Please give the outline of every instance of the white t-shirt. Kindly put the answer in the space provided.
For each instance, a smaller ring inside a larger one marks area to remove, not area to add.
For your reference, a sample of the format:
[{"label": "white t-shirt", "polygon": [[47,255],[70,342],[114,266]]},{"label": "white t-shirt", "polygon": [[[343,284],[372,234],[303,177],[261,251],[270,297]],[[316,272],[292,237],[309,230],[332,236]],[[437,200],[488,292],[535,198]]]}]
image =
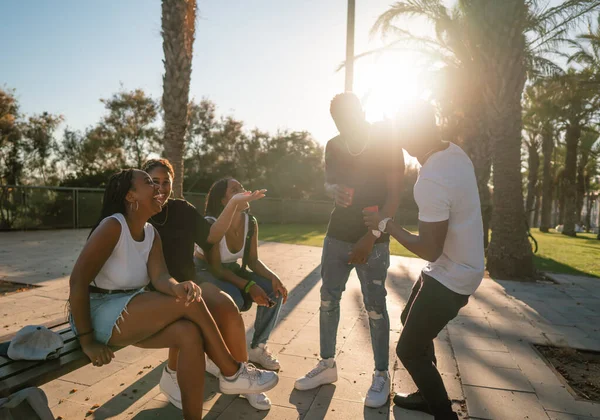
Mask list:
[{"label": "white t-shirt", "polygon": [[452,291],[464,295],[472,295],[481,283],[484,273],[483,227],[477,183],[472,162],[463,150],[451,142],[448,148],[434,154],[428,159],[420,170],[418,179],[414,187],[414,196],[419,209],[419,220],[423,222],[437,222],[449,220],[448,229],[442,254],[435,262],[427,264],[423,272],[437,280]]}]

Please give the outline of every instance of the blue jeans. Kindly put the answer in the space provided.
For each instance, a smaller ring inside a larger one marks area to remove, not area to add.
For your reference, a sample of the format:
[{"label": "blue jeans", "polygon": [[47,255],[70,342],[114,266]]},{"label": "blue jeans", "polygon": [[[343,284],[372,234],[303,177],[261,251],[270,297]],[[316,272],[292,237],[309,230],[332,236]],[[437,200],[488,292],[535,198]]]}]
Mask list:
[{"label": "blue jeans", "polygon": [[375,244],[366,264],[360,265],[354,265],[348,264],[348,258],[354,244],[326,237],[324,242],[321,273],[322,277],[320,316],[320,340],[321,358],[325,359],[335,357],[337,333],[340,315],[340,301],[352,269],[355,267],[360,281],[364,304],[369,317],[370,332],[376,371],[387,371],[389,366],[389,335],[390,323],[387,311],[385,282],[390,262],[389,243],[381,243]]},{"label": "blue jeans", "polygon": [[[283,300],[281,295],[278,299],[274,294],[271,281],[253,272],[249,272],[249,280],[253,281],[264,290],[267,295],[277,303],[272,307],[258,306],[254,326],[255,330],[251,344],[251,348],[256,348],[260,344],[266,344],[276,324],[281,308]],[[204,261],[196,261],[197,273],[197,281],[201,282],[205,281],[213,284],[232,298],[238,308],[242,308],[244,303],[244,299],[241,291],[234,285],[228,282],[218,279],[206,271],[207,265]],[[240,269],[239,263],[224,263],[223,267],[234,272]]]}]

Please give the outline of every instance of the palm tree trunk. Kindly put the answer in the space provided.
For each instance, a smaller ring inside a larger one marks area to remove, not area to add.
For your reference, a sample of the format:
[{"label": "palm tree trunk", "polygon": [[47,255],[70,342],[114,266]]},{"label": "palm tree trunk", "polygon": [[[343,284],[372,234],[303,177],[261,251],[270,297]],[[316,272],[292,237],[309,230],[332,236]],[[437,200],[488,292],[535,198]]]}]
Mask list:
[{"label": "palm tree trunk", "polygon": [[554,143],[553,135],[551,127],[545,126],[542,135],[543,170],[541,214],[540,231],[547,233],[551,226],[551,214],[553,198],[553,190],[552,167],[551,169]]},{"label": "palm tree trunk", "polygon": [[590,233],[591,229],[591,214],[594,201],[597,197],[593,192],[588,191],[587,195],[586,208],[586,216],[585,220],[586,232]]},{"label": "palm tree trunk", "polygon": [[479,32],[480,52],[484,66],[483,73],[486,79],[484,93],[491,139],[494,189],[493,199],[492,234],[487,253],[487,267],[491,276],[499,278],[532,278],[534,272],[532,251],[526,235],[526,218],[524,210],[521,171],[522,95],[526,79],[525,66],[525,25],[528,11],[524,0],[479,0],[466,3],[466,12],[480,27]]},{"label": "palm tree trunk", "polygon": [[[473,164],[479,192],[484,234],[483,241],[485,250],[489,244],[489,234],[492,211],[492,198],[490,192],[489,184],[491,172],[491,159],[488,127],[484,110],[483,98],[479,97],[477,99],[473,98],[470,104],[465,109],[465,116],[464,120],[466,124],[464,128],[462,146],[471,159]],[[473,95],[478,95],[474,91]]]},{"label": "palm tree trunk", "polygon": [[565,167],[563,175],[564,213],[564,222],[563,235],[576,236],[575,227],[577,213],[576,204],[576,190],[577,184],[576,180],[577,172],[577,154],[578,144],[581,134],[581,128],[577,122],[568,125],[565,136],[566,146],[566,150]]},{"label": "palm tree trunk", "polygon": [[528,178],[526,202],[525,209],[529,226],[533,226],[535,220],[533,216],[534,205],[534,201],[537,194],[537,186],[540,161],[537,147],[534,143],[528,146],[528,165],[529,169]]},{"label": "palm tree trunk", "polygon": [[541,206],[541,198],[542,200],[541,192],[541,188],[539,184],[539,182],[536,188],[536,192],[534,210],[533,223],[529,226],[532,227],[539,227],[540,214]]},{"label": "palm tree trunk", "polygon": [[577,167],[577,192],[576,201],[577,223],[582,223],[582,215],[584,203],[584,199],[587,191],[586,184],[586,173],[585,169],[589,158],[587,151],[583,150],[582,151]]},{"label": "palm tree trunk", "polygon": [[164,111],[164,140],[165,156],[171,161],[175,174],[173,189],[175,197],[183,198],[184,162],[184,141],[188,123],[188,109],[193,47],[195,32],[196,8],[196,0],[162,0],[162,28],[165,74],[163,78],[163,91],[162,104]]}]

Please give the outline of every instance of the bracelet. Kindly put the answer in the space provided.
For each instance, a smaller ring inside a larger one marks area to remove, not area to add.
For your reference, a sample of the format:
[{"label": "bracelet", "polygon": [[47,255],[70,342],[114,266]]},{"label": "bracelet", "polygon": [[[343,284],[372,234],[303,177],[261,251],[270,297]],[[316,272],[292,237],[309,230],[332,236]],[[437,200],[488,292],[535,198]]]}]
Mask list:
[{"label": "bracelet", "polygon": [[76,335],[77,338],[79,338],[93,333],[94,331],[94,329],[91,329],[91,330],[85,333],[79,334]]},{"label": "bracelet", "polygon": [[244,288],[244,292],[247,293],[249,293],[249,291],[252,286],[256,284],[254,281],[248,281],[248,282]]}]

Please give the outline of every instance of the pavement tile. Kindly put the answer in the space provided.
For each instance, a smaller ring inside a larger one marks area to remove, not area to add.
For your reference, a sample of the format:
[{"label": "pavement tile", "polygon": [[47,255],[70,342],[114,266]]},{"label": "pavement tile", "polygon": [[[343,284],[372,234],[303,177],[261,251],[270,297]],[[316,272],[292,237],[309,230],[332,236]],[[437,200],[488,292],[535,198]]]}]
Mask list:
[{"label": "pavement tile", "polygon": [[480,350],[497,351],[508,352],[508,350],[502,341],[498,339],[491,338],[487,338],[472,336],[463,336],[459,335],[457,336],[451,335],[452,343],[455,350],[462,347],[471,349]]},{"label": "pavement tile", "polygon": [[528,392],[534,392],[533,388],[527,379],[519,369],[511,369],[495,367],[491,367],[478,364],[469,364],[463,369],[461,364],[461,380],[464,385],[478,386],[498,389]]},{"label": "pavement tile", "polygon": [[548,418],[540,402],[535,394],[470,386],[465,386],[464,389],[469,414],[472,418],[496,420],[509,420],[526,419],[535,420]]},{"label": "pavement tile", "polygon": [[563,385],[559,385],[532,383],[540,401],[543,405],[545,409],[553,411],[578,415],[600,418],[600,404],[577,400]]}]

